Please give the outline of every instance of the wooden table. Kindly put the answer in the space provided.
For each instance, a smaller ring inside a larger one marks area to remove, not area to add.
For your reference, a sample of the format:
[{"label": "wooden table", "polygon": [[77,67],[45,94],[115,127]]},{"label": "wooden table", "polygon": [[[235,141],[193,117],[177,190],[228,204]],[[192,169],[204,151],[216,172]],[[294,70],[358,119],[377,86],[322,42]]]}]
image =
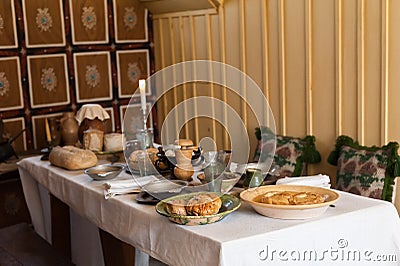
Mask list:
[{"label": "wooden table", "polygon": [[[306,220],[280,220],[257,215],[249,205],[245,204],[219,222],[203,226],[189,226],[177,225],[155,212],[154,206],[141,205],[135,202],[135,195],[123,195],[104,200],[102,182],[94,182],[81,171],[67,171],[53,166],[36,158],[32,158],[21,161],[19,167],[25,194],[36,230],[46,232],[49,222],[46,216],[46,204],[39,190],[47,191],[68,205],[71,210],[78,214],[80,222],[97,226],[111,235],[170,265],[264,265],[269,262],[278,265],[322,265],[365,265],[366,261],[384,257],[394,260],[381,265],[397,265],[400,257],[400,221],[396,210],[391,203],[362,197],[347,193],[340,192],[341,199],[320,217]],[[72,249],[72,253],[81,250],[93,252],[98,244],[91,240],[89,248],[81,236],[83,247]],[[333,252],[360,256],[360,258],[344,258],[329,254]],[[85,265],[97,265],[87,259]],[[71,225],[72,229],[76,227],[75,220]]]}]

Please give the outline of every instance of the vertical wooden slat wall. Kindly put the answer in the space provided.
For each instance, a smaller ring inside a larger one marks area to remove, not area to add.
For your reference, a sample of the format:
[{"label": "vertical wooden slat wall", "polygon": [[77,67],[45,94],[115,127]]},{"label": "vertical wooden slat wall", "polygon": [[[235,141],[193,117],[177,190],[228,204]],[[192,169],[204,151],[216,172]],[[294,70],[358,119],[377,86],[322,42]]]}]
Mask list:
[{"label": "vertical wooden slat wall", "polygon": [[[326,0],[322,1],[308,0],[229,0],[215,12],[211,10],[179,13],[154,16],[156,32],[160,35],[155,41],[155,49],[162,58],[155,58],[157,70],[185,59],[208,59],[224,62],[246,72],[259,86],[268,100],[274,115],[278,134],[302,137],[310,133],[317,138],[317,149],[322,153],[322,162],[309,169],[311,173],[325,173],[335,177],[335,168],[326,162],[329,153],[334,147],[336,137],[341,134],[349,135],[365,145],[382,145],[392,140],[400,142],[400,125],[397,121],[400,116],[400,110],[397,106],[400,98],[400,80],[397,73],[400,67],[400,25],[399,2],[394,0]],[[219,86],[190,84],[184,89],[178,87],[177,96],[159,102],[163,111],[158,113],[160,123],[171,106],[186,96],[207,95],[217,95],[241,115],[251,138],[251,155],[254,151],[257,143],[254,134],[255,122],[249,108],[232,92]],[[218,140],[218,148],[229,148],[227,133],[213,122],[196,119],[193,127],[182,132],[182,136],[189,137],[197,141],[207,135]],[[163,42],[180,43],[180,57],[165,56],[166,52]],[[182,32],[178,36],[172,32],[172,28],[179,27],[179,23],[191,30]],[[241,84],[245,93],[246,84]]]}]

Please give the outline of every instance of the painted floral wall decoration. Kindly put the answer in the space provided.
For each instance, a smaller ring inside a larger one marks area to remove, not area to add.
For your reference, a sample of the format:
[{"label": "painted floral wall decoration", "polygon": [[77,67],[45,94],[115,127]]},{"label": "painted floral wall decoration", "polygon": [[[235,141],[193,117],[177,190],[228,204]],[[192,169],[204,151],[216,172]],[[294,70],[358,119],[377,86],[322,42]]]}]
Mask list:
[{"label": "painted floral wall decoration", "polygon": [[51,92],[56,90],[58,80],[53,68],[49,68],[45,69],[42,69],[41,82],[42,87],[46,90],[46,91]]},{"label": "painted floral wall decoration", "polygon": [[[56,117],[64,112],[77,111],[84,103],[100,103],[112,116],[112,131],[122,131],[123,111],[129,103],[133,93],[138,86],[138,80],[149,76],[155,65],[151,63],[150,57],[153,38],[151,22],[147,11],[139,0],[3,0],[0,4],[0,112],[4,122],[3,138],[10,138],[26,127],[26,132],[14,142],[13,146],[17,152],[47,147],[47,141],[43,133],[44,117]],[[146,91],[151,102],[150,85]],[[135,96],[134,102],[140,102],[139,98]]]},{"label": "painted floral wall decoration", "polygon": [[93,65],[91,66],[86,66],[86,72],[85,76],[86,80],[86,84],[90,87],[94,88],[95,87],[100,83],[100,74],[97,68],[97,65]]},{"label": "painted floral wall decoration", "polygon": [[97,22],[97,17],[93,6],[89,6],[91,7],[83,7],[83,9],[81,19],[84,26],[86,30],[90,30],[94,28],[96,26]]},{"label": "painted floral wall decoration", "polygon": [[134,7],[127,7],[125,8],[124,19],[124,24],[127,29],[127,30],[131,30],[136,26],[137,22],[137,15],[135,11],[134,12]]},{"label": "painted floral wall decoration", "polygon": [[0,72],[0,96],[6,96],[9,90],[10,85],[8,80],[4,72]]},{"label": "painted floral wall decoration", "polygon": [[37,9],[36,22],[37,26],[40,30],[41,31],[50,31],[53,21],[51,16],[49,12],[48,13],[48,8],[42,8],[44,9],[39,8]]},{"label": "painted floral wall decoration", "polygon": [[139,79],[141,75],[141,71],[138,65],[138,63],[134,62],[136,63],[129,63],[128,66],[128,73],[127,73],[129,81],[134,84],[134,83],[138,82]]}]

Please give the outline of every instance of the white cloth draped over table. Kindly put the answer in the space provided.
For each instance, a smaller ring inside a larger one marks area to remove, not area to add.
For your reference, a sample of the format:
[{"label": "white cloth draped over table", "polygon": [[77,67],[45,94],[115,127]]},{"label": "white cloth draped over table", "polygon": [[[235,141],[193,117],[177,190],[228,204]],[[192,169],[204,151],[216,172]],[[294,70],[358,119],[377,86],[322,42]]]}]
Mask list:
[{"label": "white cloth draped over table", "polygon": [[319,175],[307,176],[291,177],[287,177],[280,179],[277,180],[276,184],[279,185],[304,185],[321,187],[325,188],[329,188],[331,187],[330,183],[330,179],[329,176],[321,174],[317,174]]},{"label": "white cloth draped over table", "polygon": [[[397,265],[400,258],[400,221],[396,210],[391,203],[341,192],[339,201],[320,217],[306,220],[282,220],[265,217],[258,214],[246,203],[219,222],[202,226],[185,226],[172,223],[167,218],[156,213],[154,206],[141,205],[134,201],[136,194],[121,195],[104,200],[104,188],[101,182],[94,182],[81,171],[68,171],[52,166],[47,162],[40,161],[39,156],[20,161],[19,165],[24,191],[30,212],[33,217],[46,208],[35,183],[40,183],[54,195],[69,205],[75,212],[95,225],[169,265],[305,265],[368,265],[367,260],[379,255],[397,255],[397,261],[371,265]],[[90,243],[91,246],[76,246],[73,251],[92,252],[89,257],[98,243]],[[45,218],[32,220],[36,230],[49,225]],[[347,260],[341,256],[349,252],[360,254],[360,260]],[[73,253],[73,261],[78,265],[97,265],[98,261],[86,259],[85,263],[76,260]],[[297,255],[318,255],[314,261],[314,257],[295,260]],[[84,240],[84,236],[80,235],[80,241]],[[84,245],[78,242],[72,245]]]},{"label": "white cloth draped over table", "polygon": [[[120,178],[121,174],[117,178],[104,183],[104,195],[106,200],[116,195],[119,195],[133,193],[138,193],[141,191],[141,187],[153,181],[159,180],[153,175],[133,178],[132,176],[124,177]],[[126,175],[128,174],[122,173],[122,175]]]}]

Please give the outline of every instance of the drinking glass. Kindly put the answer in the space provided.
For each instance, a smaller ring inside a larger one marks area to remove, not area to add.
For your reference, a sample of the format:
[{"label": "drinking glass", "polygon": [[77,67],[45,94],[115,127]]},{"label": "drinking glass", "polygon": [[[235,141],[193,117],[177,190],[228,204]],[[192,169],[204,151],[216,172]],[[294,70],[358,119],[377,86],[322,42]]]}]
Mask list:
[{"label": "drinking glass", "polygon": [[127,160],[132,153],[133,152],[138,150],[142,150],[142,145],[140,141],[138,140],[130,140],[126,142],[125,151],[125,158],[127,158]]},{"label": "drinking glass", "polygon": [[246,189],[261,186],[263,183],[264,179],[261,169],[253,168],[249,168],[247,169],[246,170],[245,179],[243,183],[243,188]]},{"label": "drinking glass", "polygon": [[145,151],[143,151],[137,155],[137,160],[139,168],[140,176],[147,176],[156,173],[156,170],[154,165],[153,162],[154,153],[149,153]]},{"label": "drinking glass", "polygon": [[142,130],[137,133],[136,134],[136,138],[140,141],[142,145],[142,149],[146,149],[154,147],[153,146],[153,139],[154,137],[152,129],[145,129],[147,130]]},{"label": "drinking glass", "polygon": [[205,164],[204,173],[206,182],[208,183],[209,191],[214,192],[221,192],[222,179],[223,177],[221,174],[223,173],[226,167],[226,153],[223,151],[210,151],[212,152],[207,152],[203,153]]}]

